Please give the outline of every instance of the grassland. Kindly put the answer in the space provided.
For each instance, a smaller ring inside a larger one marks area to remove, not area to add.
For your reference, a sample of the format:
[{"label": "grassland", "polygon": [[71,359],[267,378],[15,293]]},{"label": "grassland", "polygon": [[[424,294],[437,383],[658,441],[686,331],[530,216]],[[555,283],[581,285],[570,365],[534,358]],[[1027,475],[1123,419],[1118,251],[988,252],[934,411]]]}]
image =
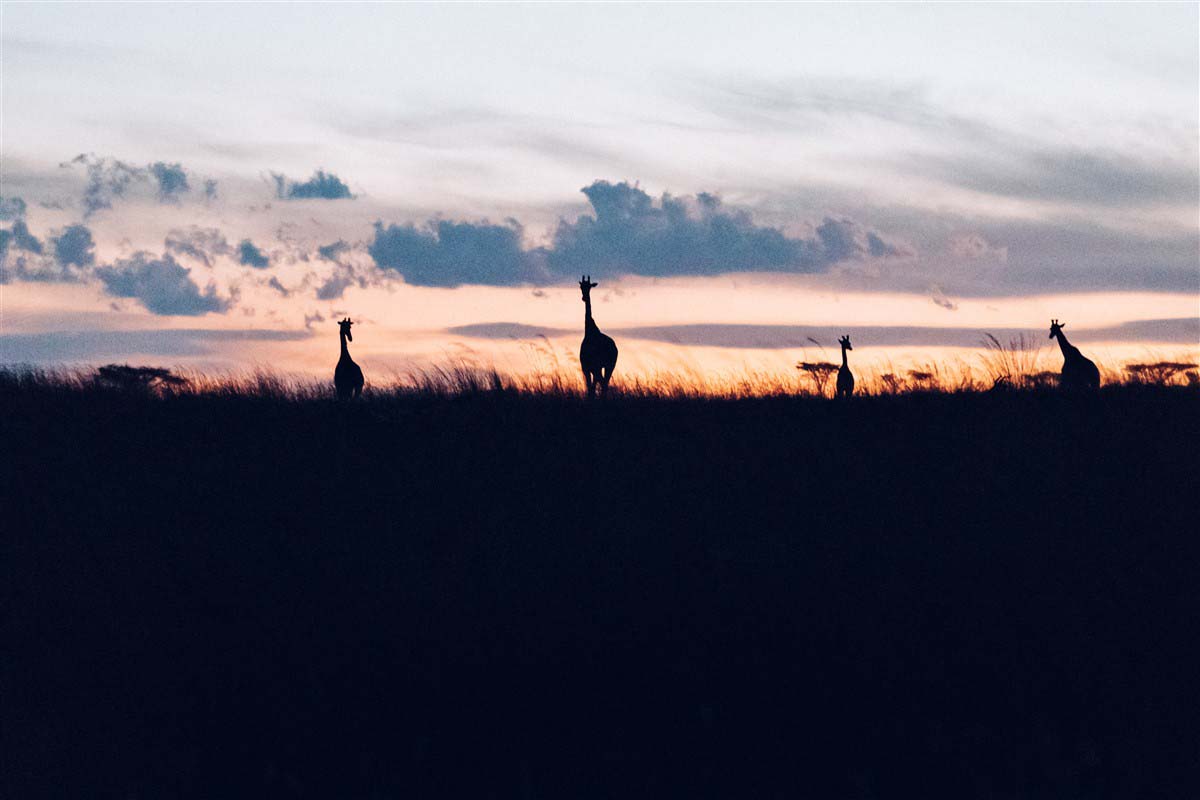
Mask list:
[{"label": "grassland", "polygon": [[686,382],[625,383],[605,402],[586,402],[564,378],[534,384],[462,368],[367,392],[361,402],[337,404],[326,387],[269,376],[124,388],[77,375],[0,372],[0,484],[3,490],[0,793],[13,797],[908,797],[1185,797],[1197,784],[1192,647],[1200,611],[1196,537],[1200,392],[1178,372],[1161,386],[1145,375],[1078,397],[1023,378],[936,391],[912,384],[844,402],[796,394],[796,376],[702,392]]}]

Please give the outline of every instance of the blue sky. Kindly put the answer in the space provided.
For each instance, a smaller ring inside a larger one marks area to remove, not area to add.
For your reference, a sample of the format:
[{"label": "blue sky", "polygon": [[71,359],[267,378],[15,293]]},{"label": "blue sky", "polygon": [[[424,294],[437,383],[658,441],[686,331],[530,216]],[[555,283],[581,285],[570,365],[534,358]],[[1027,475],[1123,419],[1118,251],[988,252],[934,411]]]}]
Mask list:
[{"label": "blue sky", "polygon": [[[408,287],[494,286],[524,293],[567,284],[574,272],[590,271],[611,286],[638,279],[708,280],[754,273],[786,287],[916,295],[945,313],[963,299],[1096,292],[1200,294],[1198,258],[1198,13],[1195,4],[645,4],[3,4],[3,221],[6,334],[19,334],[22,319],[114,315],[105,325],[120,327],[133,315],[225,325],[231,317],[292,329],[347,298],[373,307]],[[695,324],[710,323],[716,295],[696,310]],[[479,324],[504,318],[479,309]]]}]

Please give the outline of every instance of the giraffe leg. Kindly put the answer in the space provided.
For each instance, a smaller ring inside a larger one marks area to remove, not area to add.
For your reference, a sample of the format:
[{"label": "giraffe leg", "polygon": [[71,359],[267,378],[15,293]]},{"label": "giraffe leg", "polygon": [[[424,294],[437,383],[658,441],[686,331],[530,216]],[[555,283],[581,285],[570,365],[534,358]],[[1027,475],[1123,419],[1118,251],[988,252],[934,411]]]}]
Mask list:
[{"label": "giraffe leg", "polygon": [[595,396],[595,379],[592,373],[585,370],[584,373],[585,381],[587,389],[587,396],[590,398]]}]

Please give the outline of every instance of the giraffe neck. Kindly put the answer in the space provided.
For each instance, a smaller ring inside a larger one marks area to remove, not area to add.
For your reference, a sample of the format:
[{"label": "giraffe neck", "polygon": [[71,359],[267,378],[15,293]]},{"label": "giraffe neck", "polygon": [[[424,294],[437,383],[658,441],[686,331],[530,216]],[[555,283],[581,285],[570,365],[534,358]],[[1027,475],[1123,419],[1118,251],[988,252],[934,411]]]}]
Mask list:
[{"label": "giraffe neck", "polygon": [[1069,358],[1074,350],[1073,346],[1068,341],[1066,336],[1065,336],[1060,329],[1055,335],[1064,358]]},{"label": "giraffe neck", "polygon": [[592,315],[592,311],[590,297],[590,296],[584,298],[585,306],[585,331],[597,330],[597,327]]},{"label": "giraffe neck", "polygon": [[841,350],[842,354],[842,368],[848,368],[847,351],[845,345],[843,345]]},{"label": "giraffe neck", "polygon": [[348,349],[346,336],[344,332],[339,333],[340,339],[340,343],[341,357],[345,359],[350,359]]}]

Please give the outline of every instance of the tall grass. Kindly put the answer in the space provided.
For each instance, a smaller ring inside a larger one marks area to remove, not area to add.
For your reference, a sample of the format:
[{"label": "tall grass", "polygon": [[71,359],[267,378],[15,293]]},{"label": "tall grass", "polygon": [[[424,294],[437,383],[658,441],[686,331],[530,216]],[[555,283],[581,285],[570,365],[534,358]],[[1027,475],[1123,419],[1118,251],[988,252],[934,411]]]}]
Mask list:
[{"label": "tall grass", "polygon": [[[267,400],[313,401],[334,399],[332,381],[262,369],[214,374],[190,370],[49,368],[0,366],[0,391],[19,392],[28,390],[122,394],[135,393],[159,398],[197,396]],[[902,370],[890,363],[856,370],[856,396],[907,395],[917,393],[961,393],[1007,390],[1039,391],[1057,388],[1058,366],[1046,364],[1045,349],[1021,335],[1004,344],[989,334],[977,366],[967,362],[918,364]],[[531,371],[508,372],[461,357],[451,358],[442,364],[393,374],[368,383],[363,396],[370,400],[404,397],[449,398],[489,394],[552,398],[579,398],[585,395],[585,385],[576,367],[559,356],[548,342],[530,345]],[[711,399],[724,400],[798,396],[828,399],[831,379],[837,368],[832,362],[799,362],[794,373],[752,368],[722,373],[708,372],[691,363],[675,364],[671,369],[623,375],[618,373],[609,389],[609,397],[637,399]],[[1104,386],[1167,386],[1200,388],[1200,374],[1194,362],[1158,360],[1121,364],[1100,364]]]}]

